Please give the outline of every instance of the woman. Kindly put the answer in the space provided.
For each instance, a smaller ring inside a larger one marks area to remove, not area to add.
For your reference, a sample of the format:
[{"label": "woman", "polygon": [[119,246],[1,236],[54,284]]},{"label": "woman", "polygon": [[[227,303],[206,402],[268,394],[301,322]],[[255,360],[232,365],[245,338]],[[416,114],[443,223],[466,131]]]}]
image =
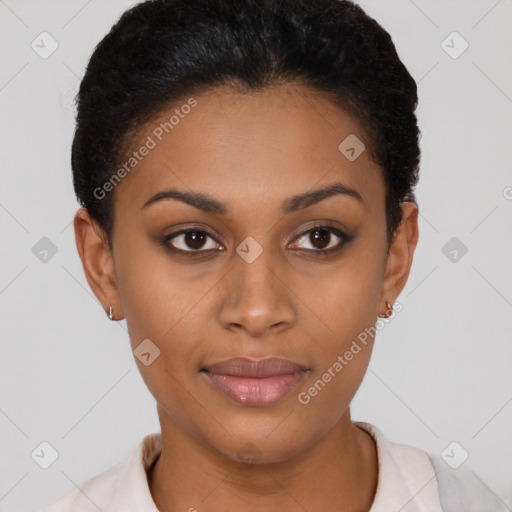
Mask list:
[{"label": "woman", "polygon": [[418,237],[418,209],[414,195],[420,159],[416,84],[398,57],[389,34],[355,4],[345,0],[242,0],[155,0],[142,3],[127,11],[95,49],[80,87],[72,160],[75,191],[82,206],[74,220],[77,247],[88,283],[112,320],[126,319],[136,362],[157,406],[162,433],[145,436],[128,459],[85,483],[45,511],[135,511],[306,510],[383,511],[502,510],[489,493],[466,494],[464,485],[475,491],[475,482],[457,477],[424,451],[389,441],[373,424],[351,421],[350,404],[368,368],[378,322],[389,319],[408,278]]}]

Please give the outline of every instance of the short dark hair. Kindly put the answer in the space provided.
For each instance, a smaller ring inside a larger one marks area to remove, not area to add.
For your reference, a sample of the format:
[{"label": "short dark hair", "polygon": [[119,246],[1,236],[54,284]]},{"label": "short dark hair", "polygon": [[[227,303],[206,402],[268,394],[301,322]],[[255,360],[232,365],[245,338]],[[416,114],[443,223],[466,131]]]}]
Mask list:
[{"label": "short dark hair", "polygon": [[327,96],[359,121],[368,139],[371,158],[382,168],[386,189],[386,220],[388,245],[401,220],[401,201],[413,201],[420,157],[419,132],[415,111],[418,99],[416,83],[399,58],[390,35],[358,5],[348,0],[149,0],[136,5],[124,13],[95,49],[90,59],[77,96],[77,118],[72,150],[73,183],[78,200],[103,230],[111,249],[114,219],[113,192],[100,199],[94,191],[107,182],[126,155],[132,139],[144,125],[167,109],[187,97],[225,85],[233,87],[240,92],[257,90],[282,83],[298,83]]}]

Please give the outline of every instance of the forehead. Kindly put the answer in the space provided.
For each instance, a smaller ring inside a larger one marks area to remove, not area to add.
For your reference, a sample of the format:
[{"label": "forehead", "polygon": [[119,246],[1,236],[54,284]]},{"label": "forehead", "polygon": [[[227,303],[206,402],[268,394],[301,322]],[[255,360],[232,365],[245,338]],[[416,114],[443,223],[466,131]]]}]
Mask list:
[{"label": "forehead", "polygon": [[[366,136],[358,121],[324,96],[298,85],[286,84],[248,93],[241,93],[227,87],[220,87],[203,94],[186,99],[163,112],[155,119],[140,129],[132,150],[139,152],[137,163],[116,189],[116,208],[138,210],[149,197],[168,187],[195,190],[208,193],[235,208],[237,199],[245,205],[261,203],[262,196],[269,201],[297,193],[303,192],[319,184],[341,181],[358,190],[362,197],[377,208],[383,204],[384,186],[380,169],[370,158]],[[144,151],[137,151],[145,146],[152,149]]]}]

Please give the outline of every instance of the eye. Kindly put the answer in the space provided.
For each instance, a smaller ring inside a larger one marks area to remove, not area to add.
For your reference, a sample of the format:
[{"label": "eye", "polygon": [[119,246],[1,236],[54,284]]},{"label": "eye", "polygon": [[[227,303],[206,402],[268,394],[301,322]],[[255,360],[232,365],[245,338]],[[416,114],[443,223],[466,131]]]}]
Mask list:
[{"label": "eye", "polygon": [[[340,230],[331,226],[323,225],[318,225],[308,230],[298,237],[290,246],[293,249],[301,249],[324,254],[335,251],[341,248],[346,242],[350,241],[350,237]],[[193,253],[198,253],[219,250],[223,250],[223,246],[217,242],[212,236],[202,229],[193,228],[169,234],[161,240],[162,245],[169,245],[178,251]]]},{"label": "eye", "polygon": [[340,230],[331,226],[315,226],[301,235],[292,243],[291,247],[295,249],[303,249],[321,253],[328,253],[340,248],[351,239]]},{"label": "eye", "polygon": [[169,245],[178,250],[188,252],[204,252],[217,249],[222,246],[215,241],[208,233],[203,230],[197,229],[189,229],[187,230],[183,230],[166,236],[162,241],[162,245]]}]

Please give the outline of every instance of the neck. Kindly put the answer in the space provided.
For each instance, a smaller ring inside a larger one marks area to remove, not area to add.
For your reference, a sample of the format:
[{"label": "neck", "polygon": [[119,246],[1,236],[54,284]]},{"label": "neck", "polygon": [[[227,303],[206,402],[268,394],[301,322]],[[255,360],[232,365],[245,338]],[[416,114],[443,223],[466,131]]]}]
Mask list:
[{"label": "neck", "polygon": [[378,475],[377,451],[374,441],[368,433],[352,424],[349,409],[334,427],[320,440],[302,452],[283,462],[246,464],[228,459],[184,433],[168,417],[161,418],[163,451],[148,473],[148,484],[157,508],[162,512],[172,512],[178,510],[196,510],[200,512],[239,509],[249,512],[264,510],[270,512],[286,510],[291,512],[309,510],[343,510],[347,512],[362,512],[370,509],[376,491]]}]

